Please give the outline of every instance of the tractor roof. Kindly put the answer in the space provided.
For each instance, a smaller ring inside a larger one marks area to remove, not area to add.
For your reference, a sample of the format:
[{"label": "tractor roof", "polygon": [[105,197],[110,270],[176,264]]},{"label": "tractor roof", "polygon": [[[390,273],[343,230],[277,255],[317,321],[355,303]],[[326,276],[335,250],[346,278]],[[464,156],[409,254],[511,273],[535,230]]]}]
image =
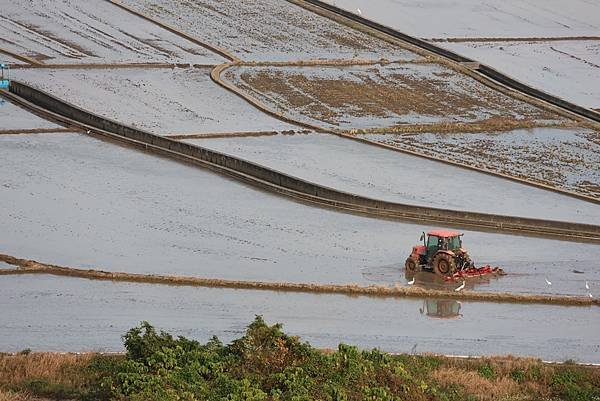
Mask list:
[{"label": "tractor roof", "polygon": [[429,232],[427,234],[431,236],[435,236],[444,238],[457,236],[461,235],[461,233],[456,231],[443,230],[441,229],[437,229]]}]

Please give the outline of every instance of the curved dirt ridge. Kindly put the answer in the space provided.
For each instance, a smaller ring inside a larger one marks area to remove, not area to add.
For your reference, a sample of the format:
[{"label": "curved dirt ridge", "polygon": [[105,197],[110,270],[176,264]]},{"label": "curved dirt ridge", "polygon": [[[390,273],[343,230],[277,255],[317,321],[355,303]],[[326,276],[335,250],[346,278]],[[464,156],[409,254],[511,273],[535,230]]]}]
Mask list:
[{"label": "curved dirt ridge", "polygon": [[204,166],[260,188],[307,202],[314,203],[343,211],[368,215],[376,217],[412,221],[423,221],[473,229],[481,231],[493,231],[554,238],[580,242],[600,242],[600,226],[595,225],[526,218],[450,210],[388,202],[348,193],[306,181],[248,161],[190,144],[173,140],[130,127],[81,109],[44,92],[17,81],[11,81],[10,93],[4,92],[6,96],[35,112],[44,113],[50,118],[62,121],[68,125],[78,126],[88,132],[116,138],[139,147]]},{"label": "curved dirt ridge", "polygon": [[360,137],[352,132],[328,128],[305,122],[286,116],[282,113],[274,110],[260,100],[254,97],[232,83],[227,81],[222,78],[222,73],[229,68],[245,65],[245,63],[227,63],[216,66],[211,72],[211,80],[245,100],[255,107],[269,115],[282,121],[320,132],[328,133],[374,146],[382,147],[394,151],[420,157],[487,174],[499,177],[527,185],[552,191],[579,199],[594,203],[600,204],[600,199],[590,196],[554,186],[499,172],[493,170],[454,161],[409,149],[392,146]]},{"label": "curved dirt ridge", "polygon": [[127,126],[79,108],[44,92],[17,81],[11,81],[9,93],[3,91],[5,95],[25,107],[38,113],[45,113],[49,118],[82,128],[88,132],[119,139],[130,144],[207,167],[213,170],[266,190],[307,202],[347,212],[367,215],[380,218],[427,222],[484,231],[492,231],[560,239],[579,242],[591,242],[600,243],[600,226],[587,224],[469,212],[410,205],[384,201],[356,195],[306,181],[251,162],[194,145],[166,138]]},{"label": "curved dirt ridge", "polygon": [[277,282],[230,280],[196,277],[144,274],[138,273],[110,272],[94,269],[81,269],[41,263],[33,260],[21,259],[8,255],[0,254],[0,261],[18,267],[13,269],[0,269],[0,275],[43,274],[98,280],[184,286],[191,286],[213,288],[249,289],[256,290],[348,295],[352,296],[363,295],[361,296],[408,298],[438,298],[501,303],[544,304],[571,306],[600,306],[600,300],[581,296],[567,296],[528,294],[497,293],[470,291],[447,291],[417,287],[405,286],[384,287],[375,285],[367,286],[354,285]]},{"label": "curved dirt ridge", "polygon": [[[422,55],[440,57],[440,61],[448,63],[456,70],[494,89],[503,92],[509,91],[511,96],[545,108],[550,108],[555,112],[594,121],[588,116],[582,116],[579,111],[596,113],[599,117],[595,122],[600,122],[600,118],[600,114],[573,104],[568,103],[578,110],[573,110],[563,107],[564,100],[530,87],[475,61],[449,50],[423,40],[397,31],[319,0],[287,0],[292,4],[333,19],[330,13],[370,28],[369,34],[377,36],[381,34],[390,36],[399,41],[408,49]],[[350,132],[334,130],[295,120],[271,109],[260,101],[232,84],[221,79],[221,73],[230,67],[241,65],[273,65],[268,62],[246,62],[238,58],[229,51],[192,36],[151,16],[125,5],[118,0],[105,0],[131,13],[154,23],[168,30],[192,41],[229,59],[230,62],[216,66],[211,73],[211,79],[224,88],[236,94],[260,110],[282,121],[320,132],[331,133],[372,145],[385,147],[391,150],[413,155],[500,177],[524,184],[553,191],[587,201],[600,204],[600,199],[573,191],[480,167],[448,160],[412,150],[389,146],[358,137]],[[293,64],[310,65],[330,64],[313,60],[306,62],[276,62],[275,65],[289,65]],[[536,92],[537,94],[530,93],[520,87],[521,85]],[[501,74],[502,78],[495,79],[492,75]],[[561,104],[545,99],[549,96]],[[333,64],[340,64],[340,59]],[[348,64],[355,64],[354,60]],[[505,82],[509,78],[510,83]]]}]

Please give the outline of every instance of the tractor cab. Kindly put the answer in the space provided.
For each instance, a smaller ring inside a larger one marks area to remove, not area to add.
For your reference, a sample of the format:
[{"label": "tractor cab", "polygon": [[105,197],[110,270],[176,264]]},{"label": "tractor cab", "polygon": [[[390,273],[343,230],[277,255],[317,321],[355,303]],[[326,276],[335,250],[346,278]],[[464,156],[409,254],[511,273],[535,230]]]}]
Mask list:
[{"label": "tractor cab", "polygon": [[464,235],[454,231],[436,230],[427,233],[427,237],[425,242],[425,233],[422,234],[421,239],[423,241],[426,248],[426,257],[428,262],[431,262],[436,253],[440,250],[452,251],[462,248],[462,243],[461,236]]},{"label": "tractor cab", "polygon": [[0,89],[9,89],[9,86],[10,72],[8,64],[2,63],[0,63]]},{"label": "tractor cab", "polygon": [[411,254],[407,259],[405,265],[407,271],[414,273],[423,270],[433,271],[437,274],[444,276],[453,274],[460,270],[474,266],[468,254],[462,247],[462,234],[456,231],[442,230],[434,230],[427,233],[423,232],[420,239],[423,244],[414,246]]}]

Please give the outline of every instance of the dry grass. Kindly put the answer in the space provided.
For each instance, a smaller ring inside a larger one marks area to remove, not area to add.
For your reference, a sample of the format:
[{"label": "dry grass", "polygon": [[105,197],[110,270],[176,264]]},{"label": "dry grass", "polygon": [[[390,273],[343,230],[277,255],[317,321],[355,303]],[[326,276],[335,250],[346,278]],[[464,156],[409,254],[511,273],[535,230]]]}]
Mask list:
[{"label": "dry grass", "polygon": [[449,123],[427,124],[405,124],[388,127],[380,127],[361,130],[353,130],[351,134],[384,134],[421,133],[464,133],[495,132],[511,131],[518,129],[529,129],[539,127],[554,127],[571,128],[576,126],[574,122],[569,121],[565,121],[546,123],[533,120],[517,120],[497,117],[493,117],[479,121],[468,123]]},{"label": "dry grass", "polygon": [[445,367],[434,371],[433,378],[441,385],[446,387],[454,385],[459,386],[468,394],[474,396],[478,400],[485,401],[505,399],[509,398],[512,399],[521,393],[519,384],[513,380],[505,377],[490,380],[483,378],[476,372],[463,369]]},{"label": "dry grass", "polygon": [[539,359],[529,358],[489,356],[491,357],[469,359],[447,358],[440,358],[441,365],[433,374],[434,379],[443,387],[457,386],[463,389],[466,394],[471,394],[481,401],[496,400],[531,400],[552,399],[557,376],[567,373],[575,376],[579,375],[587,377],[587,382],[595,386],[600,382],[600,371],[597,367],[566,364],[546,364]]},{"label": "dry grass", "polygon": [[25,392],[21,392],[5,391],[1,389],[0,390],[0,401],[42,401],[42,399],[36,398]]},{"label": "dry grass", "polygon": [[16,388],[27,382],[34,380],[44,380],[53,383],[72,386],[82,383],[86,378],[86,374],[84,369],[89,363],[93,355],[91,354],[67,354],[45,353],[28,353],[30,354],[0,355],[0,386],[6,388]]}]

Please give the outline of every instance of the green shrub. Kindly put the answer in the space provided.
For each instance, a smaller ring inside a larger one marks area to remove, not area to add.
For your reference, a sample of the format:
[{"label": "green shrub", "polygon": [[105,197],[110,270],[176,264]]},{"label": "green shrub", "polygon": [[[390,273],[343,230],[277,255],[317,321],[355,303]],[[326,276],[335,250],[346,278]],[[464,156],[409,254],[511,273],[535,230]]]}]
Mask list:
[{"label": "green shrub", "polygon": [[495,377],[495,373],[494,369],[491,365],[487,364],[479,367],[478,367],[477,371],[479,375],[483,378],[488,379],[492,379]]}]

